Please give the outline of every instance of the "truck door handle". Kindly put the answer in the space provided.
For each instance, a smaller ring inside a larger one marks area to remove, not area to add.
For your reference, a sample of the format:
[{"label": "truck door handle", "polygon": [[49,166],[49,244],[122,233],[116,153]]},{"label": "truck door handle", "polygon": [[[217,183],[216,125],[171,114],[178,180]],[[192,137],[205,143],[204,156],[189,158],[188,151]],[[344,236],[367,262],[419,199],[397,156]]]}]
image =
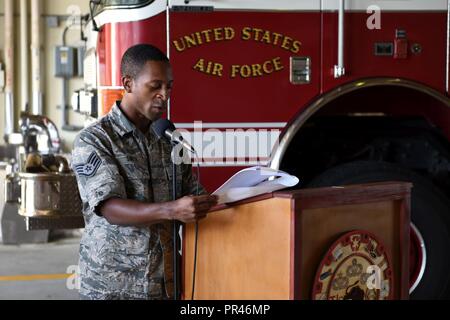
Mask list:
[{"label": "truck door handle", "polygon": [[339,0],[338,26],[338,64],[334,66],[334,76],[336,79],[341,77],[345,75],[344,57],[345,25],[345,21],[344,17],[345,13],[345,0]]}]

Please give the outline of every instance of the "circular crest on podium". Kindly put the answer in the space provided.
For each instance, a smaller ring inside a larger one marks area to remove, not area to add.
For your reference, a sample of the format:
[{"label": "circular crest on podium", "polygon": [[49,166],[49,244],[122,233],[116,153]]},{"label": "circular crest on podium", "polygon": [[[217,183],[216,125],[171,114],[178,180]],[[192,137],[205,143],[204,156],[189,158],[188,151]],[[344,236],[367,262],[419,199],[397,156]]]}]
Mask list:
[{"label": "circular crest on podium", "polygon": [[392,298],[393,284],[393,273],[389,258],[382,243],[372,234],[363,230],[356,230],[345,234],[335,241],[326,254],[321,263],[316,275],[313,287],[312,300],[387,300]]}]

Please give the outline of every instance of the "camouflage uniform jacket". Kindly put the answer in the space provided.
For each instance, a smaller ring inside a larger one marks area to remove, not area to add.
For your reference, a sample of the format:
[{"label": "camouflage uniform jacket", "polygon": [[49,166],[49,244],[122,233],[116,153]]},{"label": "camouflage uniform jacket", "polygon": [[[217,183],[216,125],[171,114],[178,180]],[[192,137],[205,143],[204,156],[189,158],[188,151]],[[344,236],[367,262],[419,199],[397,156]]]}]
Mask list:
[{"label": "camouflage uniform jacket", "polygon": [[[72,155],[72,167],[76,175],[83,208],[85,223],[85,230],[80,245],[80,298],[85,299],[161,299],[173,297],[172,238],[172,222],[156,224],[146,227],[127,227],[110,224],[99,212],[98,207],[104,201],[111,198],[133,199],[144,202],[155,203],[172,201],[172,162],[170,156],[171,148],[170,143],[158,138],[151,129],[144,135],[127,119],[119,107],[121,102],[117,102],[106,116],[82,131],[76,138]],[[177,195],[182,196],[196,193],[196,184],[192,175],[191,166],[187,164],[177,165]],[[204,193],[204,189],[200,187],[200,193]]]}]

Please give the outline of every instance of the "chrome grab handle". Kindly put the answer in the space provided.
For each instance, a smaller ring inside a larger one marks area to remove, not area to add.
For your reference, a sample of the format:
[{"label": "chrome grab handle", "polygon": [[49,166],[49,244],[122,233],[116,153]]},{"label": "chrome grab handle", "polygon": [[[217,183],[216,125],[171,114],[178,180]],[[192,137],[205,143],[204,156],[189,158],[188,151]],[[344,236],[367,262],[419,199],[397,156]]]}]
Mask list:
[{"label": "chrome grab handle", "polygon": [[338,64],[334,66],[334,76],[335,78],[339,78],[345,75],[344,58],[344,42],[345,22],[344,18],[345,12],[345,0],[339,0],[338,26]]}]

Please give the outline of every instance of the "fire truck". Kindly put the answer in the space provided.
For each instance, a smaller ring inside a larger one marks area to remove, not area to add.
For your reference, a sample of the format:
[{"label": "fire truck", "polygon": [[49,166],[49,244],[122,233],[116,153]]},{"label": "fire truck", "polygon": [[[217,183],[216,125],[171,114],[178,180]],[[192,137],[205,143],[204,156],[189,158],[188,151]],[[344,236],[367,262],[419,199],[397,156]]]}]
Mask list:
[{"label": "fire truck", "polygon": [[200,166],[202,184],[211,192],[242,167],[260,164],[287,171],[300,179],[302,188],[392,180],[413,182],[410,266],[410,293],[412,299],[449,297],[450,262],[450,193],[449,0],[402,0],[346,0],[215,0],[99,0],[90,2],[91,18],[86,29],[87,45],[84,67],[85,87],[76,93],[74,107],[80,112],[89,114],[95,119],[107,113],[115,100],[119,100],[123,93],[120,70],[121,55],[131,46],[140,43],[151,43],[166,52],[171,61],[175,81],[167,116],[199,152],[197,162]]}]

